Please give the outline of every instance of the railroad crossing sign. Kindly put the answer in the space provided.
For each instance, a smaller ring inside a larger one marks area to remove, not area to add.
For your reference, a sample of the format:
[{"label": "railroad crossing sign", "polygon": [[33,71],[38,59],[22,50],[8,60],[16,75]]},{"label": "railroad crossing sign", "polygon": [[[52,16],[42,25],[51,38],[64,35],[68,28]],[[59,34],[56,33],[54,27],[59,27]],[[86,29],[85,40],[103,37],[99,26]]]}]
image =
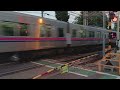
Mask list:
[{"label": "railroad crossing sign", "polygon": [[65,73],[69,71],[68,68],[68,64],[64,64],[66,65],[61,66],[60,70],[61,74]]}]

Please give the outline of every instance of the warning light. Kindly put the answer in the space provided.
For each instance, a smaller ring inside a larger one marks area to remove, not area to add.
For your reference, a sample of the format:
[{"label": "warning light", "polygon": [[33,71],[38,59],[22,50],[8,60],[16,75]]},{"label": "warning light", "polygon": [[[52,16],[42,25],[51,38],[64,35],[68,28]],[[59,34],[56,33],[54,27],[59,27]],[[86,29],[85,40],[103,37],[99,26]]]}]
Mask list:
[{"label": "warning light", "polygon": [[115,15],[114,19],[112,19],[113,22],[117,22],[118,19]]},{"label": "warning light", "polygon": [[43,19],[41,18],[37,21],[41,24],[43,24]]},{"label": "warning light", "polygon": [[117,34],[115,33],[113,33],[113,38],[117,38]]},{"label": "warning light", "polygon": [[109,35],[109,39],[113,39],[117,37],[116,33],[110,32]]}]

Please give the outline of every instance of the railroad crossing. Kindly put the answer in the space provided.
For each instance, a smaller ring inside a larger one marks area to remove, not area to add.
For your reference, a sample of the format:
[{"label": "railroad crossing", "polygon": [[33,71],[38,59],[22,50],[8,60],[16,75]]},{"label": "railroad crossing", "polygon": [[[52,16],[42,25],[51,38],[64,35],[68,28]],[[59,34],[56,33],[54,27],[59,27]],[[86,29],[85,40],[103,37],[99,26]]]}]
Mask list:
[{"label": "railroad crossing", "polygon": [[[37,62],[32,62],[37,64],[40,64],[40,65],[45,65],[52,68],[52,69],[49,70],[48,71],[47,73],[45,72],[39,75],[37,75],[37,76],[33,77],[33,79],[63,79],[66,78],[66,79],[75,79],[76,78],[76,79],[119,79],[120,78],[120,76],[117,76],[117,75],[112,75],[113,74],[103,73],[104,72],[92,71],[92,70],[82,69],[82,68],[74,67],[73,65],[72,67],[67,67],[69,69],[68,72],[65,72],[65,73],[61,73],[61,71],[58,70],[56,70],[56,67],[60,67],[60,66],[63,66],[64,64],[61,64],[61,63],[54,63],[49,61],[37,61]],[[51,73],[54,75],[51,75]],[[53,71],[56,70],[55,72]],[[52,72],[54,72],[54,74]],[[57,72],[55,73],[55,72]],[[70,77],[69,77],[70,76]],[[77,76],[77,77],[76,76]]]},{"label": "railroad crossing", "polygon": [[[59,20],[53,20],[43,17],[44,11],[42,11],[42,17],[32,15],[28,15],[20,13],[7,11],[3,12],[1,10],[0,15],[1,23],[0,27],[2,30],[0,33],[1,37],[0,38],[0,79],[56,79],[120,79],[120,42],[119,33],[120,35],[119,29],[120,29],[119,25],[119,11],[109,11],[108,17],[107,16],[103,10],[103,12],[99,12],[97,17],[101,18],[99,19],[96,18],[95,22],[95,26],[89,23],[88,21],[94,22],[94,18],[90,20],[90,13],[83,10],[83,25],[74,24],[70,23],[67,19],[69,19],[69,15],[66,16],[66,20],[61,21],[57,18],[63,14],[67,14],[67,12],[56,12],[56,18]],[[105,27],[105,17],[108,18],[108,27],[109,28]],[[103,23],[97,26],[97,22],[102,21],[103,18]],[[116,28],[111,27],[113,22]],[[103,28],[100,28],[102,24]],[[102,19],[101,14],[103,14]],[[63,13],[60,15],[58,14]],[[116,16],[117,12],[118,15]]]}]

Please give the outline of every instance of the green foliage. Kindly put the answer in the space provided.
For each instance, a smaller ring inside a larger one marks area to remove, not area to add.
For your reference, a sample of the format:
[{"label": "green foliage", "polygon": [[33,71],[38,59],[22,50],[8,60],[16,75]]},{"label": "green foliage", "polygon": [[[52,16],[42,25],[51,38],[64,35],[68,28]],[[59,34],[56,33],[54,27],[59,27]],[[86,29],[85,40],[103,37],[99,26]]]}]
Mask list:
[{"label": "green foliage", "polygon": [[[90,26],[94,26],[103,27],[103,16],[102,12],[98,11],[88,11],[88,25]],[[76,17],[75,20],[75,24],[79,24],[83,25],[83,11],[81,11],[81,15]],[[105,19],[105,26],[107,29],[108,21],[107,23],[108,19],[106,14]],[[92,14],[93,12],[97,15]]]},{"label": "green foliage", "polygon": [[55,15],[57,19],[58,20],[68,22],[69,18],[68,11],[55,11]]},{"label": "green foliage", "polygon": [[75,18],[75,22],[73,23],[83,25],[83,11],[81,11],[81,15],[76,17]]}]

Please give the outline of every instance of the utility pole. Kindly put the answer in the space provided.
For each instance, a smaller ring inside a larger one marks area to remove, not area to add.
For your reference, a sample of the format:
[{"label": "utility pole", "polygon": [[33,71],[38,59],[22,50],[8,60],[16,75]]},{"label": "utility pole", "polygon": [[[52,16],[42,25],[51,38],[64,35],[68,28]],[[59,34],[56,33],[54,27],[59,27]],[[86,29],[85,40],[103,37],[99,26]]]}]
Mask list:
[{"label": "utility pole", "polygon": [[86,15],[86,11],[83,11],[83,25],[87,25],[87,20]]},{"label": "utility pole", "polygon": [[88,27],[88,11],[86,11],[86,13],[87,25]]},{"label": "utility pole", "polygon": [[44,11],[41,11],[41,15],[43,19],[44,16]]},{"label": "utility pole", "polygon": [[117,38],[118,44],[117,44],[119,48],[118,47],[118,51],[120,47],[119,46],[120,39],[119,34],[119,19],[120,11],[118,11],[118,15],[117,28]]},{"label": "utility pole", "polygon": [[[102,35],[103,33],[102,37],[103,35],[103,58],[105,55],[105,33],[103,31]],[[103,11],[103,29],[105,29],[105,11]]]}]

